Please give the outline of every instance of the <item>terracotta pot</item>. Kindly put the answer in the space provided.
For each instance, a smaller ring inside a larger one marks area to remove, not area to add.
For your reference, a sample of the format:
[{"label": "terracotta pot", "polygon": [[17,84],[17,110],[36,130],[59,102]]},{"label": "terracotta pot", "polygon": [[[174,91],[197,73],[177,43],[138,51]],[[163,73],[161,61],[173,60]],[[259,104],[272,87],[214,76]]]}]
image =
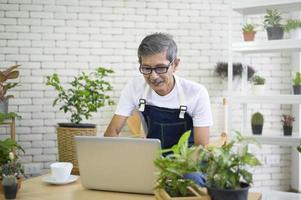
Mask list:
[{"label": "terracotta pot", "polygon": [[243,33],[244,39],[244,41],[254,41],[255,36],[256,32],[245,32]]}]

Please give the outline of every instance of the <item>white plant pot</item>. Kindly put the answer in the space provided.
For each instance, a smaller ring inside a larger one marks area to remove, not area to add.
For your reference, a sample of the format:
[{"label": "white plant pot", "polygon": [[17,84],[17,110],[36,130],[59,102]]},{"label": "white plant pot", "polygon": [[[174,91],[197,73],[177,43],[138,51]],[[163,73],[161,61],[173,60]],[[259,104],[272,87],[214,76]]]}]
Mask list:
[{"label": "white plant pot", "polygon": [[265,85],[252,85],[252,91],[253,95],[263,95],[264,93]]},{"label": "white plant pot", "polygon": [[301,39],[301,28],[300,28],[290,31],[290,37],[293,39]]}]

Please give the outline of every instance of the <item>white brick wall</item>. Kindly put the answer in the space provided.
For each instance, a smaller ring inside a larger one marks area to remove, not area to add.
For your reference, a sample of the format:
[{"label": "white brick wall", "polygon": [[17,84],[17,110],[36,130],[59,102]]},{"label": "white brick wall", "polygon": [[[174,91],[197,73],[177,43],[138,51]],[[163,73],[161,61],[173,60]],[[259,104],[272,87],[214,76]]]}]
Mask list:
[{"label": "white brick wall", "polygon": [[[112,67],[115,71],[111,81],[114,86],[113,98],[117,101],[121,90],[125,83],[132,77],[138,75],[136,51],[141,39],[147,34],[155,32],[167,32],[173,35],[179,47],[179,56],[182,62],[177,74],[201,83],[207,87],[213,104],[219,104],[225,88],[218,77],[214,75],[213,71],[216,61],[226,61],[227,57],[228,34],[227,26],[228,7],[223,0],[198,1],[190,0],[186,1],[174,0],[134,1],[136,0],[120,1],[51,0],[0,0],[0,69],[13,64],[21,64],[20,86],[12,92],[16,97],[11,100],[10,111],[16,111],[22,115],[22,119],[17,121],[17,129],[18,141],[26,150],[26,154],[21,156],[26,166],[27,171],[32,174],[42,172],[49,167],[49,164],[57,159],[57,149],[55,129],[56,123],[68,119],[66,115],[52,107],[52,99],[57,95],[51,88],[44,85],[47,76],[57,71],[65,83],[81,71],[90,70],[100,66]],[[275,92],[286,93],[290,88],[289,57],[285,54],[270,54],[266,57],[255,55],[244,59],[267,77],[267,89]],[[287,189],[289,185],[289,170],[285,171],[287,160],[283,159],[289,156],[290,152],[278,147],[268,147],[258,153],[263,159],[272,153],[271,149],[279,148],[280,162],[278,166],[264,166],[255,172],[255,186],[261,187]],[[290,111],[290,107],[264,105],[253,109],[262,109],[266,115],[267,123],[264,127],[271,127],[280,128],[278,116],[284,111]],[[99,134],[103,133],[116,107],[108,107],[102,109],[91,121],[99,125]],[[237,15],[234,26],[234,39],[241,40],[241,16]],[[1,138],[7,136],[7,128],[0,128]],[[238,113],[234,120],[239,124],[242,115]],[[258,33],[260,38],[265,38],[265,32]],[[236,59],[241,59],[239,54]]]}]

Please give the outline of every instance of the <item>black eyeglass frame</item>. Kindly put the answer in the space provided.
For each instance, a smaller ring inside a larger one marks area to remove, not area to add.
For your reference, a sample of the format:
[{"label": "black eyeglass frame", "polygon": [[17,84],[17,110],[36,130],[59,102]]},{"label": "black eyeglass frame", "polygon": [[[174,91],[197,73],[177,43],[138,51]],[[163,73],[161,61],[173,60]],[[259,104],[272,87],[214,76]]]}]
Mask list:
[{"label": "black eyeglass frame", "polygon": [[[168,70],[171,65],[175,60],[174,58],[170,63],[164,66],[155,67],[153,68],[149,66],[145,67],[145,66],[140,65],[139,69],[140,73],[144,75],[148,75],[152,73],[154,71],[158,74],[163,74],[167,73]],[[149,70],[150,70],[150,71],[146,73],[142,71],[142,69],[144,66],[144,69]],[[166,69],[163,71],[159,71],[159,69]]]}]

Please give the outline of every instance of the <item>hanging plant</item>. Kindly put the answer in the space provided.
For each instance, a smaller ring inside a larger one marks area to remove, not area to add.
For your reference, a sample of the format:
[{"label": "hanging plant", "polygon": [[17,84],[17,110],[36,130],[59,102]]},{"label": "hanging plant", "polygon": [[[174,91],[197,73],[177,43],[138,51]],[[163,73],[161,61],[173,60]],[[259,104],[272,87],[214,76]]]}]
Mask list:
[{"label": "hanging plant", "polygon": [[[226,62],[218,62],[215,67],[215,73],[220,77],[223,79],[226,79],[228,76],[228,63]],[[233,63],[233,79],[236,78],[237,78],[241,79],[243,70],[244,70],[243,67],[242,63]],[[250,80],[253,75],[254,75],[255,71],[251,66],[247,65],[248,75],[248,80]]]}]

